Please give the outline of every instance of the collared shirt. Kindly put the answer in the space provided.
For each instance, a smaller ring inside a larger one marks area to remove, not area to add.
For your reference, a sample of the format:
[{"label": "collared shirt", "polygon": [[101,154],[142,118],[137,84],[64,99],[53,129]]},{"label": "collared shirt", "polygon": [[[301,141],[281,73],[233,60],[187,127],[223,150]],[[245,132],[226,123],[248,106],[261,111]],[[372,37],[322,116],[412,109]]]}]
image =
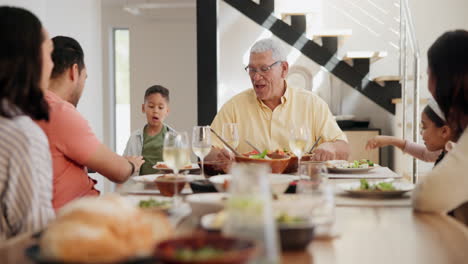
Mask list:
[{"label": "collared shirt", "polygon": [[46,91],[45,98],[49,105],[50,113],[50,118],[49,122],[39,121],[38,124],[44,131],[48,138],[53,162],[54,178],[53,205],[56,210],[73,200],[80,197],[90,195],[98,195],[99,193],[94,187],[96,182],[88,176],[86,167],[85,166],[92,154],[96,152],[101,143],[92,131],[88,123],[76,109],[73,105],[62,99],[57,95],[50,91]]},{"label": "collared shirt", "polygon": [[0,116],[0,194],[2,198],[0,202],[0,241],[25,232],[35,232],[40,230],[47,226],[46,224],[56,216],[52,207],[52,163],[46,136],[40,128],[27,116],[22,115],[9,119]]},{"label": "collared shirt", "polygon": [[[237,150],[241,153],[245,153],[253,150],[244,140],[249,141],[261,150],[277,150],[290,149],[289,145],[290,131],[294,124],[306,124],[311,132],[310,142],[310,146],[316,141],[319,136],[323,136],[319,144],[326,142],[333,142],[337,140],[348,140],[337,124],[332,115],[327,105],[322,99],[311,92],[303,89],[298,89],[291,87],[286,87],[286,91],[281,98],[281,104],[276,107],[273,111],[260,100],[256,96],[254,89],[249,89],[235,96],[226,103],[217,114],[211,126],[220,136],[222,132],[222,127],[224,123],[237,123],[239,127],[239,144]],[[222,146],[221,142],[213,140],[215,146]]]}]

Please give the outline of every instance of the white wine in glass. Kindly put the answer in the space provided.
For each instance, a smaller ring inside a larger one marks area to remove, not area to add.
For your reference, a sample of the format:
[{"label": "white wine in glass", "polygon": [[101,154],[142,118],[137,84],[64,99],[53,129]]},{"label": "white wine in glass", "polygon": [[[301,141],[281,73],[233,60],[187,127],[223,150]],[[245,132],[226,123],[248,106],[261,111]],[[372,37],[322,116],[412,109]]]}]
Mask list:
[{"label": "white wine in glass", "polygon": [[[239,143],[239,138],[238,127],[237,123],[224,123],[222,129],[222,136],[225,141],[232,147],[235,149],[238,147]],[[228,151],[230,151],[229,148]]]},{"label": "white wine in glass", "polygon": [[175,175],[174,184],[174,188],[173,205],[176,209],[178,206],[178,193],[177,184],[179,181],[178,176],[179,170],[190,163],[190,154],[188,137],[186,132],[176,133],[172,132],[168,132],[165,136],[164,141],[163,158],[167,166],[173,170]]},{"label": "white wine in glass", "polygon": [[301,126],[293,126],[290,131],[289,145],[291,150],[298,158],[298,168],[303,154],[305,153],[310,141],[310,132],[307,126],[303,125]]},{"label": "white wine in glass", "polygon": [[210,153],[211,149],[211,134],[210,127],[208,126],[196,126],[193,128],[192,141],[192,149],[196,156],[200,158],[201,164],[201,175],[204,176],[204,158]]}]

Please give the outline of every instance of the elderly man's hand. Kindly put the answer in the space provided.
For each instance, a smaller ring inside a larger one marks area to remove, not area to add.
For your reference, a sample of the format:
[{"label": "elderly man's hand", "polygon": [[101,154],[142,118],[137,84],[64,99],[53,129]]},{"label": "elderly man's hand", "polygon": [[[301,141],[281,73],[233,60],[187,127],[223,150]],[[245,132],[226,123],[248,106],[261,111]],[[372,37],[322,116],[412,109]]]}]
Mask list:
[{"label": "elderly man's hand", "polygon": [[336,155],[335,153],[335,149],[331,144],[327,143],[324,143],[317,147],[313,153],[314,154],[311,158],[311,160],[316,161],[321,161],[334,160]]},{"label": "elderly man's hand", "polygon": [[223,148],[220,148],[213,146],[209,154],[203,159],[206,161],[212,161],[229,160],[233,160],[234,158],[233,154],[230,153],[230,152]]},{"label": "elderly man's hand", "polygon": [[313,152],[314,154],[311,158],[312,160],[319,161],[336,160],[334,159],[341,160],[347,160],[349,155],[349,146],[347,142],[340,140],[338,140],[334,142],[326,142],[322,144]]}]

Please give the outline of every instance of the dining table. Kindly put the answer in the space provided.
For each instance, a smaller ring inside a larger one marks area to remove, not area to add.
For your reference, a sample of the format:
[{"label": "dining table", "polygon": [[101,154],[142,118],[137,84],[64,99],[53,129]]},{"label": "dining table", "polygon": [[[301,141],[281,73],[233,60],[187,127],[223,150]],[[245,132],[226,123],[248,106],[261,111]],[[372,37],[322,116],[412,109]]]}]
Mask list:
[{"label": "dining table", "polygon": [[[348,196],[338,189],[335,193],[335,217],[332,235],[326,236],[316,236],[304,250],[294,251],[281,251],[281,263],[307,264],[330,264],[353,263],[366,264],[387,263],[430,264],[453,263],[468,263],[468,229],[464,224],[445,214],[427,213],[414,211],[411,205],[411,193],[398,198],[388,199]],[[25,248],[37,243],[37,239],[29,234],[23,234],[4,242],[0,242],[0,263],[4,264],[15,263],[35,263],[25,256]],[[200,228],[196,223],[197,212],[193,212],[177,227],[187,232],[199,232]],[[120,186],[117,191],[123,194],[130,193],[138,195],[139,184],[130,181]],[[336,178],[328,181],[334,186],[360,180]],[[183,193],[189,196],[191,191],[188,187]],[[141,188],[141,194],[148,195],[149,193]],[[153,195],[159,195],[155,191]]]}]

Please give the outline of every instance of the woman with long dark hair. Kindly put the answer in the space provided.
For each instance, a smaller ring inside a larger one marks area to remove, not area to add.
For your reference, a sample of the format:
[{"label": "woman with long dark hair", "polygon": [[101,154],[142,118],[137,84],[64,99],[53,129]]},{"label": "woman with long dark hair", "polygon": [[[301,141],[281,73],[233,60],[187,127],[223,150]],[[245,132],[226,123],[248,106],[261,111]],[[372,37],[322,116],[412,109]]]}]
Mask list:
[{"label": "woman with long dark hair", "polygon": [[452,130],[454,136],[453,140],[458,144],[446,156],[417,186],[413,194],[413,205],[416,210],[443,213],[452,212],[455,217],[468,225],[468,133],[466,129],[468,122],[468,31],[464,30],[448,31],[438,38],[428,51],[428,88],[444,113],[448,124]]},{"label": "woman with long dark hair", "polygon": [[52,199],[52,165],[47,138],[41,129],[32,120],[48,120],[49,116],[47,104],[44,99],[43,93],[47,88],[53,64],[51,58],[53,47],[47,33],[36,16],[24,9],[4,6],[0,6],[0,35],[2,39],[0,43],[0,194],[2,198],[0,202],[0,241],[25,232],[32,232],[42,229],[54,215],[51,203]]}]

